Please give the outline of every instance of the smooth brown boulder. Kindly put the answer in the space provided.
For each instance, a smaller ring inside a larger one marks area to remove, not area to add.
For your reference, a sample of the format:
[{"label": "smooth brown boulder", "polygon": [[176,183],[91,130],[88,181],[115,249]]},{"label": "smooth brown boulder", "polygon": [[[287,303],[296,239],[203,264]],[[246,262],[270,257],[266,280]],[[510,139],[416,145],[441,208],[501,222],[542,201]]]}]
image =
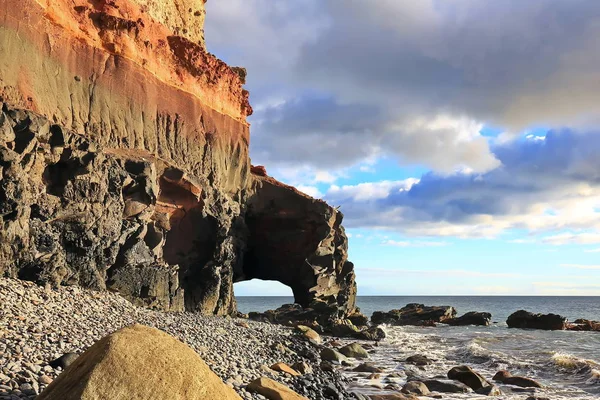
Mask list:
[{"label": "smooth brown boulder", "polygon": [[485,387],[492,386],[483,376],[476,372],[468,366],[458,366],[453,368],[449,371],[447,375],[449,379],[456,380],[463,383],[471,388],[476,391]]},{"label": "smooth brown boulder", "polygon": [[415,381],[410,381],[405,384],[401,389],[402,393],[409,394],[413,394],[421,396],[426,396],[430,394],[430,390],[428,388],[423,382]]},{"label": "smooth brown boulder", "polygon": [[235,391],[224,384],[218,376],[214,374],[195,351],[175,338],[157,329],[135,324],[117,331],[101,339],[80,356],[39,396],[37,400],[98,400],[102,399],[121,400],[137,400],[188,399],[207,400],[211,399],[242,400]]},{"label": "smooth brown boulder", "polygon": [[247,385],[247,391],[254,392],[260,394],[271,400],[309,400],[305,397],[300,395],[289,388],[271,379],[265,377],[261,377],[253,381]]},{"label": "smooth brown boulder", "polygon": [[539,388],[543,387],[538,382],[530,378],[518,376],[514,376],[509,372],[505,370],[501,370],[496,373],[492,379],[506,384],[527,388],[528,387]]}]

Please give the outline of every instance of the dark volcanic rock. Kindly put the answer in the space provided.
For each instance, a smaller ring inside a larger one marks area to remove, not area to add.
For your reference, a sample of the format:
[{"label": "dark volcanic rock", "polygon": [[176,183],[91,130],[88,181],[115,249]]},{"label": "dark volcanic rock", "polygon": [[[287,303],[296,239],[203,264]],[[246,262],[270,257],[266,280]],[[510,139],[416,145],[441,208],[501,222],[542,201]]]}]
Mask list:
[{"label": "dark volcanic rock", "polygon": [[453,368],[449,371],[447,375],[449,379],[455,380],[463,383],[468,386],[472,389],[476,391],[485,387],[492,386],[484,377],[467,366],[459,366]]},{"label": "dark volcanic rock", "polygon": [[489,326],[491,322],[492,314],[485,312],[476,312],[472,311],[474,312],[469,312],[459,317],[446,320],[442,323],[454,326],[476,325],[483,326]]},{"label": "dark volcanic rock", "polygon": [[378,367],[371,363],[362,363],[353,369],[353,371],[358,372],[378,373],[382,373],[384,370]]},{"label": "dark volcanic rock", "polygon": [[[43,116],[24,110],[10,108],[5,104],[0,114],[0,131],[8,141],[0,143],[0,213],[3,223],[0,227],[0,274],[52,286],[74,285],[101,290],[107,289],[115,291],[137,304],[157,309],[179,311],[186,309],[205,313],[230,314],[235,312],[233,282],[257,277],[277,280],[292,287],[298,301],[307,302],[307,310],[290,307],[281,317],[301,319],[331,321],[354,312],[355,288],[353,265],[346,261],[347,240],[341,225],[342,216],[335,209],[270,180],[247,190],[244,198],[252,203],[247,215],[241,215],[242,202],[235,203],[218,187],[140,150],[105,150],[90,140],[51,122]],[[302,239],[297,236],[293,250],[276,245],[258,248],[263,229],[280,230],[275,236],[310,235]],[[285,217],[275,223],[263,208],[267,204],[280,204]],[[327,286],[320,281],[332,277],[335,284]],[[289,254],[296,254],[294,260],[283,261]]]},{"label": "dark volcanic rock", "polygon": [[519,310],[509,316],[506,322],[509,328],[535,329],[548,330],[564,330],[566,327],[566,318],[555,314],[536,314],[523,310]]},{"label": "dark volcanic rock", "polygon": [[409,325],[426,326],[437,323],[443,322],[456,316],[456,311],[453,307],[445,306],[426,306],[422,304],[412,303],[400,309],[392,310],[388,312],[382,312],[378,311],[374,312],[371,318],[371,322],[375,324]]}]

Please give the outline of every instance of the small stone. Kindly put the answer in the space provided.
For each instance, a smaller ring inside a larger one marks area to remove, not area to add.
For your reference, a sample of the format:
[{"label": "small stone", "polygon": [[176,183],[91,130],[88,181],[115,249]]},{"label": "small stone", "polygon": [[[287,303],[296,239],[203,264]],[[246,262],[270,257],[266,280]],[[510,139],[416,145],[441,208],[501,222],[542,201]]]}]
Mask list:
[{"label": "small stone", "polygon": [[297,376],[301,375],[299,372],[293,369],[285,363],[279,362],[280,363],[273,364],[270,368],[273,370],[286,373],[293,376]]},{"label": "small stone", "polygon": [[53,379],[46,375],[41,375],[38,379],[39,383],[49,385],[51,382],[52,384]]}]

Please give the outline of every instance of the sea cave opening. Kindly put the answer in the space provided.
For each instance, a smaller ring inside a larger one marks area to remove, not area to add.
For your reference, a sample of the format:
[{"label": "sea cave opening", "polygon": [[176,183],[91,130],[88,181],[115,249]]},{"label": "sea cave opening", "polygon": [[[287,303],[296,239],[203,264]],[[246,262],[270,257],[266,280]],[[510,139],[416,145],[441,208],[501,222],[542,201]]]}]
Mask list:
[{"label": "sea cave opening", "polygon": [[292,304],[295,302],[293,293],[290,287],[280,282],[271,280],[252,279],[250,280],[234,283],[234,292],[237,304],[238,311],[244,313],[253,312],[263,312],[267,310],[274,310],[285,304]]}]

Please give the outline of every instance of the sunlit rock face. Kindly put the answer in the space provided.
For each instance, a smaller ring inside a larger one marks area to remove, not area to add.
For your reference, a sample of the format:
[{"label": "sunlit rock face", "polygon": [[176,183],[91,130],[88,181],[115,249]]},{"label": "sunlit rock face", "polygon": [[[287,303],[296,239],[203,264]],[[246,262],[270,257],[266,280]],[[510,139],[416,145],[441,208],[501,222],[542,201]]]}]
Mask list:
[{"label": "sunlit rock face", "polygon": [[338,211],[266,176],[265,169],[252,169],[248,153],[250,127],[245,118],[252,113],[244,83],[245,69],[231,67],[205,51],[203,34],[204,0],[155,1],[151,0],[0,0],[0,99],[4,107],[0,116],[0,273],[49,285],[76,285],[117,291],[134,302],[159,309],[228,314],[236,310],[232,282],[256,278],[278,280],[292,288],[299,303],[306,304],[314,300],[340,304],[336,312],[343,314],[354,309],[355,284],[352,264],[346,261],[347,241]]}]

